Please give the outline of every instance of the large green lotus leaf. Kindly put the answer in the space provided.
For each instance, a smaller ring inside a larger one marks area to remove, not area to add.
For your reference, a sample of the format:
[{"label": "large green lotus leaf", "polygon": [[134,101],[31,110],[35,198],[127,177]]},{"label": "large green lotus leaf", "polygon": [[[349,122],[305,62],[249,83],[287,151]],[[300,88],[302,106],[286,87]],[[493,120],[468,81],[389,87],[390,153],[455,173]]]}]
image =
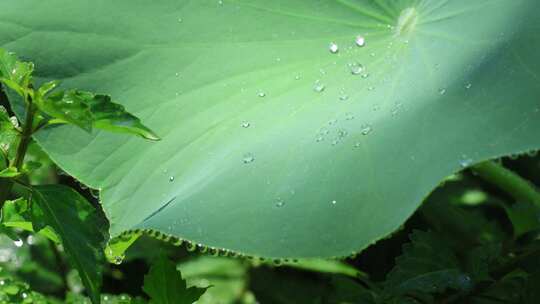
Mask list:
[{"label": "large green lotus leaf", "polygon": [[[114,236],[135,228],[153,229],[201,244],[267,257],[320,257],[343,256],[359,250],[397,229],[444,177],[468,165],[494,157],[540,148],[540,19],[537,14],[540,4],[537,0],[303,0],[193,0],[114,0],[75,1],[65,0],[5,0],[0,3],[0,46],[36,62],[38,80],[63,79],[64,86],[110,94],[164,139],[156,143],[129,136],[99,132],[89,135],[74,127],[62,126],[42,133],[37,140],[60,166],[83,182],[102,191],[102,200]],[[366,38],[364,47],[355,44],[358,34]],[[330,52],[332,41],[338,46],[337,53]]]}]

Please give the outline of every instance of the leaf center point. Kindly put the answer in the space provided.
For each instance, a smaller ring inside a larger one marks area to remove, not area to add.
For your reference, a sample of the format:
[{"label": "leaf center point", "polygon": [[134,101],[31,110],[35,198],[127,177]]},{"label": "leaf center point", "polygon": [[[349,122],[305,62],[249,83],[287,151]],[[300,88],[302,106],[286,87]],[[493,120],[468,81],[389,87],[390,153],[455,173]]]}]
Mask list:
[{"label": "leaf center point", "polygon": [[402,36],[411,33],[414,29],[417,23],[418,16],[417,12],[415,8],[410,7],[405,9],[401,12],[401,13],[399,17],[397,25],[395,29],[397,37],[398,36]]}]

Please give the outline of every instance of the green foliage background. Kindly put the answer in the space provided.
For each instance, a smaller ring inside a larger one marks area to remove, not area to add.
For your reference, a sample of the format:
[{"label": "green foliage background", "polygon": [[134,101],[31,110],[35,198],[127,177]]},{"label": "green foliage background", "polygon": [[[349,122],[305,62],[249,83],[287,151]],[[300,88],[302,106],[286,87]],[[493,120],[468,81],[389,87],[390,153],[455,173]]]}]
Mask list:
[{"label": "green foliage background", "polygon": [[[0,197],[10,196],[3,207],[0,246],[0,303],[186,303],[204,303],[539,303],[540,240],[540,159],[534,151],[539,148],[540,114],[539,22],[536,1],[455,0],[229,1],[95,1],[91,3],[60,0],[10,0],[0,3],[0,46],[36,63],[34,79],[29,76],[34,68],[0,49],[0,77],[9,100],[2,93],[0,117],[1,161],[16,159],[0,166]],[[31,100],[35,105],[37,129],[48,126],[31,140],[22,124],[34,125],[22,107]],[[28,155],[23,160],[14,148],[28,145]],[[495,162],[482,162],[507,155],[513,157]],[[131,133],[139,138],[104,131]],[[103,265],[106,256],[113,264]]]}]

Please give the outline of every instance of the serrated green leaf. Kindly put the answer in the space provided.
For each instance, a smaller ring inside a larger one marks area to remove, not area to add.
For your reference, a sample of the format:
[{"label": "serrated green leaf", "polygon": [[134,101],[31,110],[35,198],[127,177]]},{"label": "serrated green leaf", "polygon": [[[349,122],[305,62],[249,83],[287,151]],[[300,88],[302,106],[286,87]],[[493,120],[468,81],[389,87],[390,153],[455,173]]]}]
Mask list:
[{"label": "serrated green leaf", "polygon": [[71,265],[77,270],[86,289],[93,303],[100,303],[99,297],[102,280],[102,269],[104,261],[104,248],[106,224],[89,202],[71,188],[60,185],[34,186],[33,196],[34,204],[38,205],[43,213],[43,220],[47,225],[51,226],[60,237]]},{"label": "serrated green leaf", "polygon": [[43,221],[41,211],[31,210],[39,208],[38,206],[34,205],[30,206],[25,198],[18,198],[20,199],[6,201],[2,209],[2,218],[1,222],[3,226],[10,228],[16,228],[31,232],[37,233],[49,239],[58,244],[60,243],[60,238],[52,228],[47,226]]},{"label": "serrated green leaf", "polygon": [[391,294],[399,295],[412,292],[431,293],[440,293],[450,289],[462,291],[471,289],[473,285],[471,277],[460,269],[460,265],[456,256],[444,239],[432,232],[424,232],[416,230],[410,235],[411,243],[408,243],[403,246],[403,254],[396,259],[396,265],[388,275],[385,284],[385,290]]},{"label": "serrated green leaf", "polygon": [[[539,74],[540,22],[538,1],[444,0],[420,1],[415,0],[343,1],[276,0],[194,1],[163,0],[150,3],[125,0],[107,1],[31,0],[0,2],[0,45],[35,60],[41,81],[60,79],[66,87],[103,92],[111,95],[165,139],[156,144],[103,132],[88,134],[69,126],[50,128],[36,138],[58,164],[90,187],[103,189],[102,200],[114,236],[135,228],[156,229],[199,244],[273,258],[346,256],[356,252],[397,229],[446,176],[479,161],[540,148]],[[359,34],[366,38],[363,48],[354,42]],[[330,43],[337,43],[337,53],[330,52]]]},{"label": "serrated green leaf", "polygon": [[55,80],[51,81],[49,81],[41,85],[37,91],[37,97],[36,99],[42,100],[48,94],[54,90],[60,83],[59,81]]},{"label": "serrated green leaf", "polygon": [[34,69],[33,63],[19,61],[17,57],[13,54],[3,49],[0,49],[0,82],[4,84],[22,96],[25,94],[25,89],[31,81],[31,75]]},{"label": "serrated green leaf", "polygon": [[145,277],[143,291],[151,297],[150,304],[191,304],[199,299],[206,290],[208,288],[191,287],[187,288],[186,281],[182,279],[180,272],[176,269],[176,265],[164,257],[161,257],[153,263],[149,272]]},{"label": "serrated green leaf", "polygon": [[42,100],[35,100],[39,109],[57,120],[67,122],[75,125],[87,131],[91,131],[93,127],[96,128],[115,132],[135,134],[151,140],[157,140],[160,138],[141,123],[139,119],[126,111],[124,107],[116,103],[112,102],[110,97],[105,95],[98,95],[88,92],[76,90],[70,90],[66,91],[59,91],[51,94],[46,98]]},{"label": "serrated green leaf", "polygon": [[501,257],[502,245],[499,243],[490,243],[474,248],[466,253],[467,270],[470,274],[472,278],[475,282],[486,281],[491,281],[492,279],[490,273],[491,268],[497,261]]},{"label": "serrated green leaf", "polygon": [[11,118],[10,117],[6,109],[2,106],[0,106],[0,161],[3,161],[0,164],[0,168],[4,168],[6,161],[6,156],[8,159],[13,156],[14,144],[17,139],[17,134]]}]

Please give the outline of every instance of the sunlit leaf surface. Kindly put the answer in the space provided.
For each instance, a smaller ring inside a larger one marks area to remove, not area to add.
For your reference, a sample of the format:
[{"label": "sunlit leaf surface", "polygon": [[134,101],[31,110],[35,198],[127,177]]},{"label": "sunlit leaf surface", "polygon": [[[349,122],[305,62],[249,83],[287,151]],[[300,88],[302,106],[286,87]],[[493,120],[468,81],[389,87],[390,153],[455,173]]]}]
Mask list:
[{"label": "sunlit leaf surface", "polygon": [[38,80],[62,79],[64,87],[110,94],[164,139],[157,143],[100,131],[90,135],[73,127],[59,126],[40,135],[37,140],[62,168],[92,187],[102,189],[103,206],[111,224],[112,236],[134,228],[149,228],[206,245],[269,257],[323,257],[348,255],[363,248],[398,228],[445,176],[481,160],[540,147],[540,18],[536,17],[540,4],[537,0],[399,0],[354,0],[328,1],[274,0],[127,1],[9,0],[0,2],[0,46],[36,62]]}]

